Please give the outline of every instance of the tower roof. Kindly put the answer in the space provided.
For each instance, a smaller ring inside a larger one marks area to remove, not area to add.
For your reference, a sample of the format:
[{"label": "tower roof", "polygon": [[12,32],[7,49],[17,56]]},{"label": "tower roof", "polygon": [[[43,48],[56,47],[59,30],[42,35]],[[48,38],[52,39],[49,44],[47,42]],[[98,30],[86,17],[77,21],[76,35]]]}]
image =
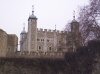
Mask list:
[{"label": "tower roof", "polygon": [[77,22],[78,23],[75,19],[73,19],[72,22],[73,23]]},{"label": "tower roof", "polygon": [[29,17],[29,19],[37,19],[35,15],[34,14],[34,6],[32,6],[32,13]]},{"label": "tower roof", "polygon": [[25,29],[25,25],[24,23],[23,31],[20,33],[22,34],[26,33]]},{"label": "tower roof", "polygon": [[75,12],[74,10],[73,17],[72,23],[74,23],[76,22],[79,23],[76,21],[75,16]]}]

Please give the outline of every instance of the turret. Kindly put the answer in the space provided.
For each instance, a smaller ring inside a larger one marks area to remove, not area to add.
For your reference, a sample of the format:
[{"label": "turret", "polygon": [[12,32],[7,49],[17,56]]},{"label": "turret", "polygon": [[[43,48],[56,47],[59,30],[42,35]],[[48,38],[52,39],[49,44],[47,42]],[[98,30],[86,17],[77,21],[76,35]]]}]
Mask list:
[{"label": "turret", "polygon": [[78,33],[79,31],[79,21],[78,23],[75,19],[75,15],[74,14],[73,19],[71,23],[71,32],[74,33]]},{"label": "turret", "polygon": [[22,32],[20,34],[20,50],[23,50],[24,46],[23,48],[23,45],[26,39],[27,35],[26,30],[25,32],[25,27],[24,27]]},{"label": "turret", "polygon": [[33,6],[32,14],[29,16],[28,21],[28,49],[29,53],[31,51],[36,51],[37,49],[37,19],[35,15],[34,14],[34,8]]},{"label": "turret", "polygon": [[71,23],[71,32],[72,44],[71,43],[73,51],[76,51],[77,48],[81,46],[81,35],[79,31],[79,21],[78,23],[75,19],[75,15],[74,14],[73,19]]},{"label": "turret", "polygon": [[24,27],[22,32],[20,34],[20,41],[22,41],[26,38],[26,34],[25,27]]},{"label": "turret", "polygon": [[28,21],[31,20],[37,20],[36,16],[34,14],[34,6],[32,6],[32,14],[29,16]]}]

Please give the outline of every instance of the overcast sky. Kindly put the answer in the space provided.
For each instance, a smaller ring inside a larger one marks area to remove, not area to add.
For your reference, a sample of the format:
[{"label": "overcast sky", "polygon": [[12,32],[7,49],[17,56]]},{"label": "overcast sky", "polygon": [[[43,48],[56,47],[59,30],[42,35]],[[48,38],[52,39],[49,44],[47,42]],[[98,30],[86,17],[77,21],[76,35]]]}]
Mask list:
[{"label": "overcast sky", "polygon": [[88,4],[88,0],[0,0],[0,28],[4,30],[8,33],[13,34],[11,33],[17,34],[18,38],[20,34],[20,31],[21,33],[23,27],[23,23],[25,23],[26,29],[27,31],[27,24],[28,22],[27,21],[30,14],[31,16],[32,6],[33,4],[34,6],[35,14],[38,19],[38,28],[54,29],[55,28],[55,24],[57,25],[57,29],[59,30],[63,30],[66,24],[73,19],[73,12],[75,9],[76,13],[76,17],[79,15],[77,15],[79,7],[84,5]]}]

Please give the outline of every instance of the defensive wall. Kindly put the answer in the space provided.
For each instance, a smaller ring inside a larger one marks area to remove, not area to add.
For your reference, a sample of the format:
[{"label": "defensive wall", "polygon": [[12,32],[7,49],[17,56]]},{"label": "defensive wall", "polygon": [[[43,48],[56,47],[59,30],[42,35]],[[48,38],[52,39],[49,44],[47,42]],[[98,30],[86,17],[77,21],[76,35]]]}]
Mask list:
[{"label": "defensive wall", "polygon": [[51,33],[55,32],[60,33],[65,33],[65,31],[56,30],[48,29],[37,28],[37,33],[38,31],[41,32],[53,32]]},{"label": "defensive wall", "polygon": [[18,51],[12,54],[9,53],[6,57],[11,58],[20,58],[33,59],[35,58],[44,59],[42,58],[47,59],[45,58],[52,59],[64,59],[65,53],[66,52],[27,52],[29,51],[25,52],[27,51],[21,52],[20,51],[18,52]]}]

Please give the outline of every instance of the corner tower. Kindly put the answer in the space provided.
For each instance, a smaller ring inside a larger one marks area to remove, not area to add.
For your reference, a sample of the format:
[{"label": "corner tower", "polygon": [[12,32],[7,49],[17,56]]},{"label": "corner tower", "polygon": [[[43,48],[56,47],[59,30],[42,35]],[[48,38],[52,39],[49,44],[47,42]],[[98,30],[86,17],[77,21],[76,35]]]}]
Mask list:
[{"label": "corner tower", "polygon": [[73,19],[71,23],[71,32],[75,34],[78,33],[79,33],[79,21],[78,23],[75,19],[75,10],[74,12]]},{"label": "corner tower", "polygon": [[71,23],[71,33],[72,41],[72,45],[71,43],[73,51],[76,51],[77,48],[81,46],[81,34],[79,30],[79,21],[78,23],[75,19],[75,15],[74,14],[73,19]]},{"label": "corner tower", "polygon": [[79,33],[79,22],[77,22],[74,18],[71,23],[71,32],[77,34],[75,33]]},{"label": "corner tower", "polygon": [[23,30],[20,35],[20,51],[24,51],[26,46],[25,43],[26,45],[25,41],[26,43],[27,34],[25,30],[25,26],[24,25]]},{"label": "corner tower", "polygon": [[33,10],[32,9],[32,13],[29,17],[28,20],[28,51],[31,52],[29,51],[34,51],[34,53],[37,49],[37,19],[35,15],[34,14],[34,8],[33,7],[35,6],[32,6]]}]

